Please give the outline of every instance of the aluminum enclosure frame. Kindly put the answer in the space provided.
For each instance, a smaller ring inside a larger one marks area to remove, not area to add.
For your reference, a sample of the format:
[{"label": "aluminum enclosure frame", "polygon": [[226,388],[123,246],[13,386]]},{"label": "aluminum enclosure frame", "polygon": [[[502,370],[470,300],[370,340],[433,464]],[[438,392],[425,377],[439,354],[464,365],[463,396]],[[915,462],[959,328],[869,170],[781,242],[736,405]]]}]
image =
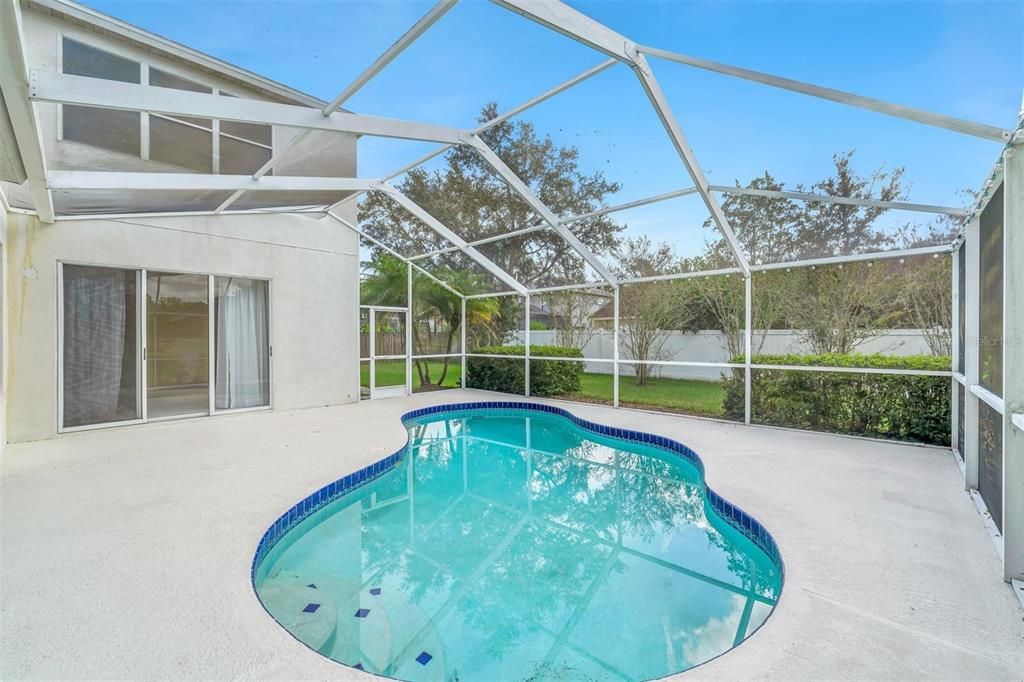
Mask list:
[{"label": "aluminum enclosure frame", "polygon": [[[28,69],[20,5],[14,0],[0,4],[0,84],[39,221],[114,219],[143,216],[230,215],[280,211],[328,218],[403,261],[408,275],[408,331],[414,323],[413,277],[418,272],[459,297],[462,310],[461,349],[462,381],[465,386],[468,352],[465,325],[467,300],[512,295],[525,301],[525,393],[529,395],[531,298],[547,292],[598,289],[613,296],[613,357],[589,360],[613,365],[613,405],[619,407],[620,352],[620,294],[622,285],[734,274],[744,279],[745,357],[743,364],[675,361],[642,361],[657,365],[718,367],[744,370],[746,423],[751,423],[751,372],[768,366],[752,362],[752,277],[756,272],[924,256],[947,257],[966,247],[965,329],[976,337],[979,325],[978,215],[998,182],[1005,186],[1004,337],[1008,358],[1023,358],[1024,318],[1024,117],[1014,131],[639,44],[557,0],[491,0],[497,5],[604,54],[605,60],[471,130],[341,111],[344,103],[456,6],[458,0],[441,0],[328,103],[281,104],[156,88]],[[976,205],[968,211],[953,207],[736,187],[710,184],[646,57],[708,71],[1006,145]],[[558,217],[481,139],[481,133],[619,64],[632,69],[694,186],[573,216]],[[34,102],[51,102],[287,126],[303,129],[295,139],[272,152],[270,159],[251,175],[48,171]],[[964,218],[961,236],[951,244],[776,263],[750,263],[718,200],[721,193],[930,213]],[[630,278],[619,276],[569,230],[574,222],[692,194],[700,196],[735,260],[734,268]],[[389,182],[458,145],[472,147],[540,218],[526,229],[466,242]],[[1005,580],[1024,580],[1024,379],[1024,368],[1010,361],[1004,364],[1004,396],[996,396],[979,385],[978,347],[965,344],[965,371],[936,372],[795,366],[769,368],[819,372],[849,372],[950,377],[951,387],[964,386],[966,443],[963,454],[965,486],[973,491],[978,485],[978,407],[982,401],[1003,415],[1005,536],[1001,542]],[[437,142],[439,147],[380,179],[272,176],[270,171],[292,147],[314,130]],[[602,280],[531,289],[481,253],[477,246],[552,229],[600,276]],[[213,211],[56,216],[52,198],[53,189],[228,190],[233,194]],[[407,258],[333,210],[373,190],[383,192],[451,245]],[[486,293],[461,292],[427,270],[419,262],[438,255],[460,251],[510,289]],[[313,189],[353,193],[331,205],[234,211],[228,209],[244,192],[256,190],[308,191]],[[407,372],[416,356],[411,342],[407,342]]]}]

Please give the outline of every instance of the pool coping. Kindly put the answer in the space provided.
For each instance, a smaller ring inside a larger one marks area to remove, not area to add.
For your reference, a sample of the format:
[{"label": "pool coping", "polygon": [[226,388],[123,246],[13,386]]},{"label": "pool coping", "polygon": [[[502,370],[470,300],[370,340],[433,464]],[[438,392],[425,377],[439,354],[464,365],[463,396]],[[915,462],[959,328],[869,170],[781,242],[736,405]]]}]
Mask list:
[{"label": "pool coping", "polygon": [[[780,583],[776,600],[761,629],[778,607],[785,585],[785,565],[775,539],[767,529],[752,516],[714,491],[708,484],[704,462],[699,455],[683,443],[670,438],[646,432],[609,426],[581,418],[567,410],[547,404],[521,401],[480,401],[433,405],[403,413],[399,419],[403,426],[409,421],[420,417],[474,410],[512,410],[540,412],[565,418],[582,429],[604,436],[654,446],[681,456],[698,469],[708,501],[719,518],[745,536],[767,555],[779,571]],[[264,611],[287,632],[293,634],[272,615],[259,597],[256,585],[257,572],[261,563],[284,536],[308,518],[341,496],[369,483],[395,468],[408,449],[411,439],[407,432],[406,442],[394,453],[324,486],[302,499],[278,517],[265,531],[258,544],[251,563],[250,582],[253,592]],[[732,651],[752,637],[756,630],[738,643],[717,655],[692,667],[673,673],[669,677],[697,669]]]}]

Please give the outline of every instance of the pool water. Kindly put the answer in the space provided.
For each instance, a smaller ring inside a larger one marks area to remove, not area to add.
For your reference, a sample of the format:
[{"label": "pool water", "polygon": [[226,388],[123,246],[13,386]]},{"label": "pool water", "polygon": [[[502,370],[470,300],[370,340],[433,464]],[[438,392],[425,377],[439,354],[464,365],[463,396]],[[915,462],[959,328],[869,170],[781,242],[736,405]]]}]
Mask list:
[{"label": "pool water", "polygon": [[694,667],[735,647],[765,622],[781,592],[782,570],[757,544],[713,512],[700,470],[682,456],[659,447],[600,435],[561,416],[527,410],[484,409],[442,413],[406,421],[410,444],[393,469],[327,503],[287,533],[262,557],[254,576],[258,596],[273,617],[304,644],[340,663],[402,680],[510,681],[515,680],[649,680]]}]

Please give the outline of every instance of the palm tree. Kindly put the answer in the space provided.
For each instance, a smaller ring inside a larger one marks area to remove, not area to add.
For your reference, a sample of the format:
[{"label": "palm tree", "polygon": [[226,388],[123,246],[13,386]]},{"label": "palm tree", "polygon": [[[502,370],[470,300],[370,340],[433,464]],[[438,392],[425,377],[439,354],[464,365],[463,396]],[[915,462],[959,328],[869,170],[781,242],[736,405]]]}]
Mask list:
[{"label": "palm tree", "polygon": [[[428,390],[442,385],[446,378],[456,337],[460,333],[462,322],[462,299],[429,277],[416,273],[414,277],[414,299],[412,303],[412,321],[413,355],[443,355],[441,372],[435,384],[427,358],[414,361],[421,389]],[[406,304],[408,281],[407,265],[395,256],[380,252],[367,265],[369,273],[361,283],[361,301],[367,305],[402,306]],[[445,267],[431,273],[465,295],[484,293],[487,289],[486,281],[475,272]],[[501,308],[499,298],[476,298],[466,300],[466,314],[469,324],[477,328],[488,328],[493,326]]]}]

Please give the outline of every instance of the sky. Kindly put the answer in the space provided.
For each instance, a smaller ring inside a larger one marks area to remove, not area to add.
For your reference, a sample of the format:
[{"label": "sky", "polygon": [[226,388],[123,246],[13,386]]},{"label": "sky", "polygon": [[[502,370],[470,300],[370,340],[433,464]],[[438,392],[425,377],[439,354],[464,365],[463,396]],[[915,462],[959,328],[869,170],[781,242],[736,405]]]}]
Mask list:
[{"label": "sky", "polygon": [[[637,42],[1005,128],[1015,126],[1024,82],[1024,3],[972,1],[744,1],[571,0],[570,5]],[[860,172],[904,167],[912,202],[959,206],[965,203],[961,190],[981,187],[999,155],[1001,144],[667,62],[648,58],[685,133],[711,184],[745,183],[767,170],[790,189],[828,176],[833,153],[855,150],[855,166]],[[329,101],[432,6],[432,2],[404,0],[362,1],[311,1],[85,0],[96,9]],[[464,0],[344,106],[359,113],[407,118],[471,128],[482,105],[493,100],[504,111],[604,60],[603,55],[483,0]],[[609,202],[619,203],[693,185],[632,73],[619,65],[521,115],[559,144],[577,146],[584,171],[602,171],[623,187]],[[671,242],[683,253],[698,252],[709,233],[700,226],[708,215],[699,197],[691,196],[619,214],[630,235],[646,235]],[[427,143],[362,138],[359,150],[359,175],[383,176],[433,147]],[[922,219],[921,214],[891,213],[896,217]]]}]

